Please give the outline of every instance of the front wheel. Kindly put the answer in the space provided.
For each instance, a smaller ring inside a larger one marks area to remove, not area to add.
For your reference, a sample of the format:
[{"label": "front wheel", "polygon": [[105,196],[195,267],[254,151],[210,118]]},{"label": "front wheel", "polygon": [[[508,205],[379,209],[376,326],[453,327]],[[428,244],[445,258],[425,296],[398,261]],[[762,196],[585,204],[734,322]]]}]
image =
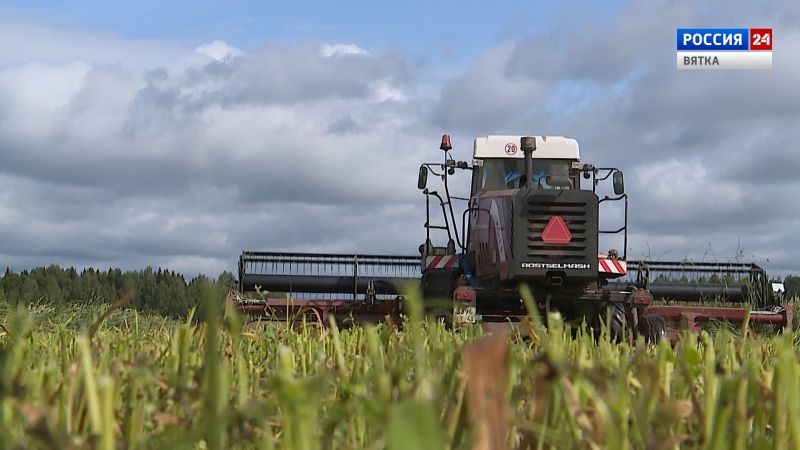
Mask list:
[{"label": "front wheel", "polygon": [[452,329],[453,325],[453,315],[452,311],[442,308],[435,308],[431,313],[434,319],[443,323],[446,329]]},{"label": "front wheel", "polygon": [[664,318],[660,316],[651,315],[643,318],[639,323],[640,332],[649,343],[657,343],[668,338],[666,323]]},{"label": "front wheel", "polygon": [[595,337],[599,338],[602,332],[607,329],[610,337],[614,341],[619,342],[624,339],[626,327],[626,319],[625,308],[623,304],[618,302],[605,302],[596,306],[595,311],[595,319],[591,325],[595,333]]}]

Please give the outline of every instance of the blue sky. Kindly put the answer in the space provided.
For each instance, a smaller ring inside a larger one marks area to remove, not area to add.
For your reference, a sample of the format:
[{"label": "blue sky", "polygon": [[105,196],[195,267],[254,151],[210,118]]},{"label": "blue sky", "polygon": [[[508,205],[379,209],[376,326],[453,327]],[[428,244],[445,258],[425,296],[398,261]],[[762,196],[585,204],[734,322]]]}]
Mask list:
[{"label": "blue sky", "polygon": [[453,58],[457,64],[473,57],[502,41],[530,36],[542,30],[559,14],[567,14],[573,7],[591,11],[600,20],[607,19],[622,2],[587,2],[564,7],[558,2],[509,1],[504,2],[450,1],[433,2],[425,1],[386,2],[374,1],[205,1],[159,1],[147,0],[123,2],[107,1],[5,1],[7,13],[64,27],[109,31],[126,38],[168,38],[195,44],[218,39],[247,51],[273,40],[303,40],[353,42],[365,47],[404,51],[417,56]]},{"label": "blue sky", "polygon": [[[800,139],[800,3],[794,0],[759,3],[746,0],[694,1],[439,3],[324,2],[299,6],[293,2],[46,2],[30,1],[3,2],[0,12],[0,265],[18,269],[47,265],[141,268],[151,264],[190,274],[233,270],[242,249],[414,254],[423,237],[424,200],[415,187],[418,164],[439,157],[438,144],[442,133],[451,133],[457,159],[470,159],[472,139],[489,134],[547,134],[577,137],[584,161],[623,168],[631,201],[629,255],[640,258],[755,261],[778,275],[800,272],[800,209],[793,208],[799,195]],[[675,28],[772,26],[775,30],[774,68],[768,71],[676,71]],[[621,217],[600,212],[611,224]],[[603,242],[603,250],[620,243]]]}]

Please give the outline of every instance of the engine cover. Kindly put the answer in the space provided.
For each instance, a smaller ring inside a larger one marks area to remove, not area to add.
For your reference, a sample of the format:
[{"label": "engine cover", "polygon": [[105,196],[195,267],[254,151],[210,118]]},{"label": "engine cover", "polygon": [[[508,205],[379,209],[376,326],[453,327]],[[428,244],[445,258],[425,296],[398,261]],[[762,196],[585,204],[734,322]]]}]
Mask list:
[{"label": "engine cover", "polygon": [[598,279],[598,198],[592,191],[561,190],[522,189],[513,199],[513,218],[511,234],[514,264],[509,269],[509,276],[515,279],[534,281],[560,276],[562,282],[570,284]]}]

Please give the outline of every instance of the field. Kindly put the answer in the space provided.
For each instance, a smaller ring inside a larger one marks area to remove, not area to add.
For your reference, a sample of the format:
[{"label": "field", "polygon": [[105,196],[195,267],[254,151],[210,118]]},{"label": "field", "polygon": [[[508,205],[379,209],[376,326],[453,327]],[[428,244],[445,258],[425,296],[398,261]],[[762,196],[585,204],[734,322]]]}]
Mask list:
[{"label": "field", "polygon": [[77,307],[56,311],[44,304],[16,310],[3,304],[0,333],[0,448],[273,448],[306,449],[329,448],[369,449],[518,448],[661,449],[684,448],[725,449],[800,449],[800,369],[796,333],[762,337],[746,327],[734,331],[723,327],[711,334],[688,335],[673,348],[667,342],[653,347],[641,341],[614,344],[605,334],[596,339],[581,330],[570,332],[553,316],[546,330],[533,317],[527,324],[531,339],[512,334],[486,337],[477,325],[446,331],[441,324],[424,319],[413,295],[408,303],[408,318],[401,328],[385,325],[350,328],[272,325],[246,327],[235,313],[208,307],[219,299],[210,286],[205,292],[207,323],[179,322],[120,309],[104,316],[105,307]]}]

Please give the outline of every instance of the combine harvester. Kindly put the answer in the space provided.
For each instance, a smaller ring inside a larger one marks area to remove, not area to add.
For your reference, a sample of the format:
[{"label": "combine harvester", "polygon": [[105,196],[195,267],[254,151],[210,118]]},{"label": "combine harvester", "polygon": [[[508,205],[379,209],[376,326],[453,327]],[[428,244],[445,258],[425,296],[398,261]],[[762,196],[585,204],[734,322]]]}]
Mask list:
[{"label": "combine harvester", "polygon": [[[764,270],[755,264],[627,261],[628,200],[621,170],[581,163],[577,140],[555,136],[491,136],[475,139],[472,164],[450,158],[450,137],[442,137],[443,163],[424,163],[419,170],[418,186],[426,200],[425,242],[419,247],[420,256],[321,254],[244,251],[239,260],[239,287],[228,297],[253,319],[325,322],[332,313],[342,323],[397,319],[402,311],[402,293],[407,285],[420,287],[428,313],[449,323],[482,322],[486,328],[517,321],[527,313],[518,286],[528,285],[541,312],[558,310],[568,321],[584,322],[597,329],[605,322],[613,334],[621,337],[627,328],[654,341],[683,329],[697,330],[707,321],[741,322],[749,315],[750,322],[792,328],[792,309],[783,303],[783,285],[770,282]],[[451,195],[448,181],[458,170],[471,172],[471,193],[469,199]],[[614,204],[623,226],[609,230],[599,229],[599,212]],[[600,234],[616,235],[623,243],[622,250],[597,251]],[[739,307],[683,306],[688,302],[706,301],[731,302]],[[441,192],[428,188],[429,174],[441,180]],[[433,242],[432,231],[442,236],[441,247]],[[613,190],[613,195],[598,195],[602,188]],[[432,213],[441,217],[433,224]]]}]

